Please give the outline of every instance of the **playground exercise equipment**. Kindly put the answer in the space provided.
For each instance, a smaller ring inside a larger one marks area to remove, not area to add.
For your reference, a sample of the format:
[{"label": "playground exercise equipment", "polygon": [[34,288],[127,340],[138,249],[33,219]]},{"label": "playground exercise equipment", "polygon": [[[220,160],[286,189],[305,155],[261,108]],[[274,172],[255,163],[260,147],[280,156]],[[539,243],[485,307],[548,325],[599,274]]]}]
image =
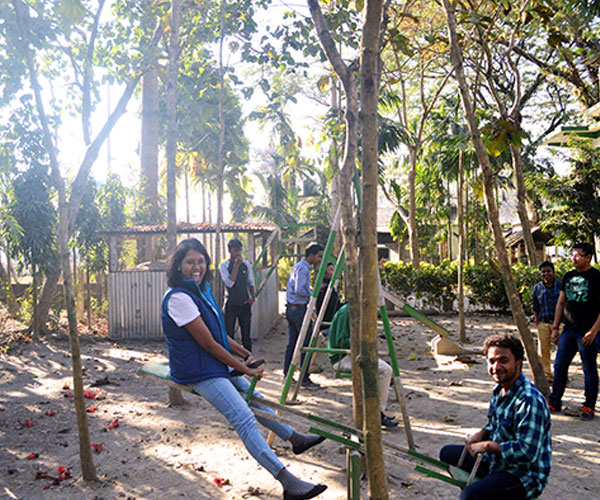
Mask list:
[{"label": "playground exercise equipment", "polygon": [[[279,414],[272,414],[251,406],[251,410],[258,416],[281,422],[296,428],[309,426],[309,432],[320,435],[341,444],[346,447],[347,481],[347,500],[360,500],[360,456],[365,452],[363,432],[354,428],[308,412],[304,412],[296,408],[276,403],[253,395],[257,379],[256,375],[245,398],[248,403],[252,402],[276,410]],[[386,455],[403,461],[418,462],[415,470],[428,476],[462,488],[476,480],[475,476],[481,461],[481,454],[477,458],[471,474],[459,468],[467,454],[464,449],[457,466],[452,466],[411,449],[402,447],[384,438],[382,442],[386,451]],[[148,363],[138,370],[138,375],[167,385],[185,392],[200,396],[191,386],[178,384],[170,379],[168,365],[164,364]],[[440,472],[424,466],[436,467]],[[288,415],[283,418],[282,413]]]},{"label": "playground exercise equipment", "polygon": [[[294,374],[299,364],[302,352],[307,352],[302,364],[297,382],[291,398],[292,402],[296,401],[303,380],[313,358],[318,351],[314,350],[318,341],[321,323],[334,288],[345,266],[344,251],[342,250],[336,259],[332,254],[332,249],[338,233],[342,209],[338,206],[323,254],[322,260],[304,318],[281,394],[280,403],[285,405],[292,383]],[[396,397],[401,408],[403,423],[409,448],[414,449],[415,445],[403,395],[403,390],[390,326],[384,301],[380,294],[378,303],[386,337],[388,350],[393,372],[393,383]],[[326,268],[330,262],[335,262],[335,270],[329,284],[312,330],[308,344],[309,351],[303,347],[309,328]],[[272,444],[274,437],[273,433],[269,433],[268,444]],[[381,283],[379,287],[381,291]]]}]

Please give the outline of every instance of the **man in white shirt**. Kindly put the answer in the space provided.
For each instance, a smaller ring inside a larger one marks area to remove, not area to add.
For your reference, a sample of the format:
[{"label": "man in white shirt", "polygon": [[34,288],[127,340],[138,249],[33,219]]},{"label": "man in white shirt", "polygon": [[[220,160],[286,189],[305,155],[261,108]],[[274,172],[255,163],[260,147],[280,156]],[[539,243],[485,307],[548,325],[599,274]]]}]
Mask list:
[{"label": "man in white shirt", "polygon": [[243,258],[242,253],[243,244],[237,239],[233,239],[228,242],[229,259],[221,264],[219,270],[227,291],[227,299],[224,312],[224,318],[227,333],[231,338],[235,338],[236,319],[240,325],[242,345],[248,350],[252,350],[250,334],[251,320],[251,306],[255,301],[255,283],[251,264]]}]

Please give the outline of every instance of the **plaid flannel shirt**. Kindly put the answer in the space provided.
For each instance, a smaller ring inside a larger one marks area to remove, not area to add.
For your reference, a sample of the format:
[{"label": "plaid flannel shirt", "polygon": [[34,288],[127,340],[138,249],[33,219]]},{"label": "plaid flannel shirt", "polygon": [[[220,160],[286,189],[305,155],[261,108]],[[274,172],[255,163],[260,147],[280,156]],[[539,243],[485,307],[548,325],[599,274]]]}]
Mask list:
[{"label": "plaid flannel shirt", "polygon": [[551,422],[547,402],[541,393],[522,373],[509,392],[503,397],[500,384],[494,389],[488,413],[488,423],[484,428],[490,432],[489,440],[500,443],[500,455],[489,454],[490,472],[499,471],[507,472],[517,477],[523,485],[528,499],[533,499],[539,497],[547,482],[551,467]]},{"label": "plaid flannel shirt", "polygon": [[534,312],[538,312],[539,320],[550,324],[554,319],[556,306],[561,290],[561,280],[555,279],[551,288],[547,288],[543,281],[537,283],[534,287],[532,295],[532,308]]}]

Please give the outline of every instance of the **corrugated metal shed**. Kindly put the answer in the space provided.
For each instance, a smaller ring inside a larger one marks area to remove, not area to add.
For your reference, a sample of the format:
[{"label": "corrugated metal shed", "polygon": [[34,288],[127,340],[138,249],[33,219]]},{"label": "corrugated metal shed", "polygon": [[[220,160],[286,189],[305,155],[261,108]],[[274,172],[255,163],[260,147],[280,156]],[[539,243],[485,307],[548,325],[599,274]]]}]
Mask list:
[{"label": "corrugated metal shed", "polygon": [[[132,226],[119,228],[99,233],[109,240],[109,271],[108,282],[109,336],[114,339],[159,339],[163,338],[161,320],[161,301],[167,287],[164,262],[154,262],[146,269],[138,269],[124,270],[118,269],[117,242],[130,239],[166,236],[166,226]],[[278,317],[277,273],[273,273],[267,282],[266,286],[253,309],[252,322],[252,337],[254,338],[265,328],[269,329]],[[277,226],[269,223],[231,223],[221,225],[221,233],[246,233],[248,237],[248,246],[246,256],[252,263],[256,257],[256,238],[261,239],[264,246],[270,234],[280,231]],[[213,238],[217,226],[212,223],[178,223],[176,231],[180,234],[210,234]],[[257,270],[260,279],[266,275],[268,269],[261,268]],[[271,247],[271,260],[276,253]],[[261,260],[261,264],[266,264],[266,257]],[[208,244],[207,249],[212,253]]]},{"label": "corrugated metal shed", "polygon": [[140,338],[153,339],[162,339],[161,314],[161,301],[167,287],[166,280],[166,275],[164,271],[121,271],[110,273],[108,277],[109,323],[109,330],[111,338],[126,339]]}]

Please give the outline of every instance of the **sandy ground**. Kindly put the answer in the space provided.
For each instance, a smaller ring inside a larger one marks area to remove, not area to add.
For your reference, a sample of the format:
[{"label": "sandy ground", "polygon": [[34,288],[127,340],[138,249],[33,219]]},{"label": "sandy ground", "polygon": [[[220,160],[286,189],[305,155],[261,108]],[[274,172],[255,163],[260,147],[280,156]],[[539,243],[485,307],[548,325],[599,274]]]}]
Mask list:
[{"label": "sandy ground", "polygon": [[[166,362],[164,342],[119,342],[88,336],[82,339],[86,389],[94,395],[85,404],[95,412],[88,413],[92,443],[102,444],[101,453],[93,455],[101,482],[91,485],[81,480],[78,439],[73,401],[67,394],[71,386],[69,344],[64,336],[56,336],[36,344],[26,344],[0,357],[0,498],[36,499],[158,499],[167,498],[224,499],[257,498],[266,500],[281,499],[281,486],[250,457],[223,417],[200,398],[186,394],[186,406],[173,408],[166,406],[166,386],[137,376],[136,371],[146,362]],[[418,451],[435,457],[443,444],[462,441],[464,436],[483,427],[492,385],[480,356],[475,364],[465,364],[450,357],[433,358],[429,345],[434,334],[408,318],[391,318],[402,378]],[[567,500],[600,498],[600,418],[588,423],[561,414],[553,418],[554,462],[550,482],[541,498]],[[275,451],[290,471],[306,479],[326,483],[330,488],[318,498],[325,500],[346,499],[344,449],[330,440],[300,456],[294,456],[288,443],[275,440]],[[317,361],[324,369],[312,376],[322,389],[301,392],[299,409],[351,424],[351,386],[347,379],[334,379],[325,357]],[[391,498],[449,499],[458,497],[459,489],[415,472],[413,462],[391,457],[386,459]],[[282,319],[276,329],[264,333],[255,344],[255,355],[267,359],[266,375],[257,388],[269,398],[278,401],[282,382],[282,355],[286,341],[286,322]],[[495,331],[514,331],[507,316],[468,316],[467,323],[470,348],[479,348],[484,337]],[[573,406],[582,401],[583,379],[579,359],[572,365],[565,402]],[[57,477],[59,466],[69,468],[74,477],[55,484],[49,478],[35,479],[36,471]],[[402,427],[384,433],[385,437],[405,447],[406,441]],[[436,317],[437,321],[456,332],[457,317]],[[391,392],[388,412],[400,417],[400,409]],[[227,484],[218,487],[214,478],[223,478]],[[367,485],[363,480],[363,498],[367,498]],[[93,387],[95,381],[106,384]]]}]

